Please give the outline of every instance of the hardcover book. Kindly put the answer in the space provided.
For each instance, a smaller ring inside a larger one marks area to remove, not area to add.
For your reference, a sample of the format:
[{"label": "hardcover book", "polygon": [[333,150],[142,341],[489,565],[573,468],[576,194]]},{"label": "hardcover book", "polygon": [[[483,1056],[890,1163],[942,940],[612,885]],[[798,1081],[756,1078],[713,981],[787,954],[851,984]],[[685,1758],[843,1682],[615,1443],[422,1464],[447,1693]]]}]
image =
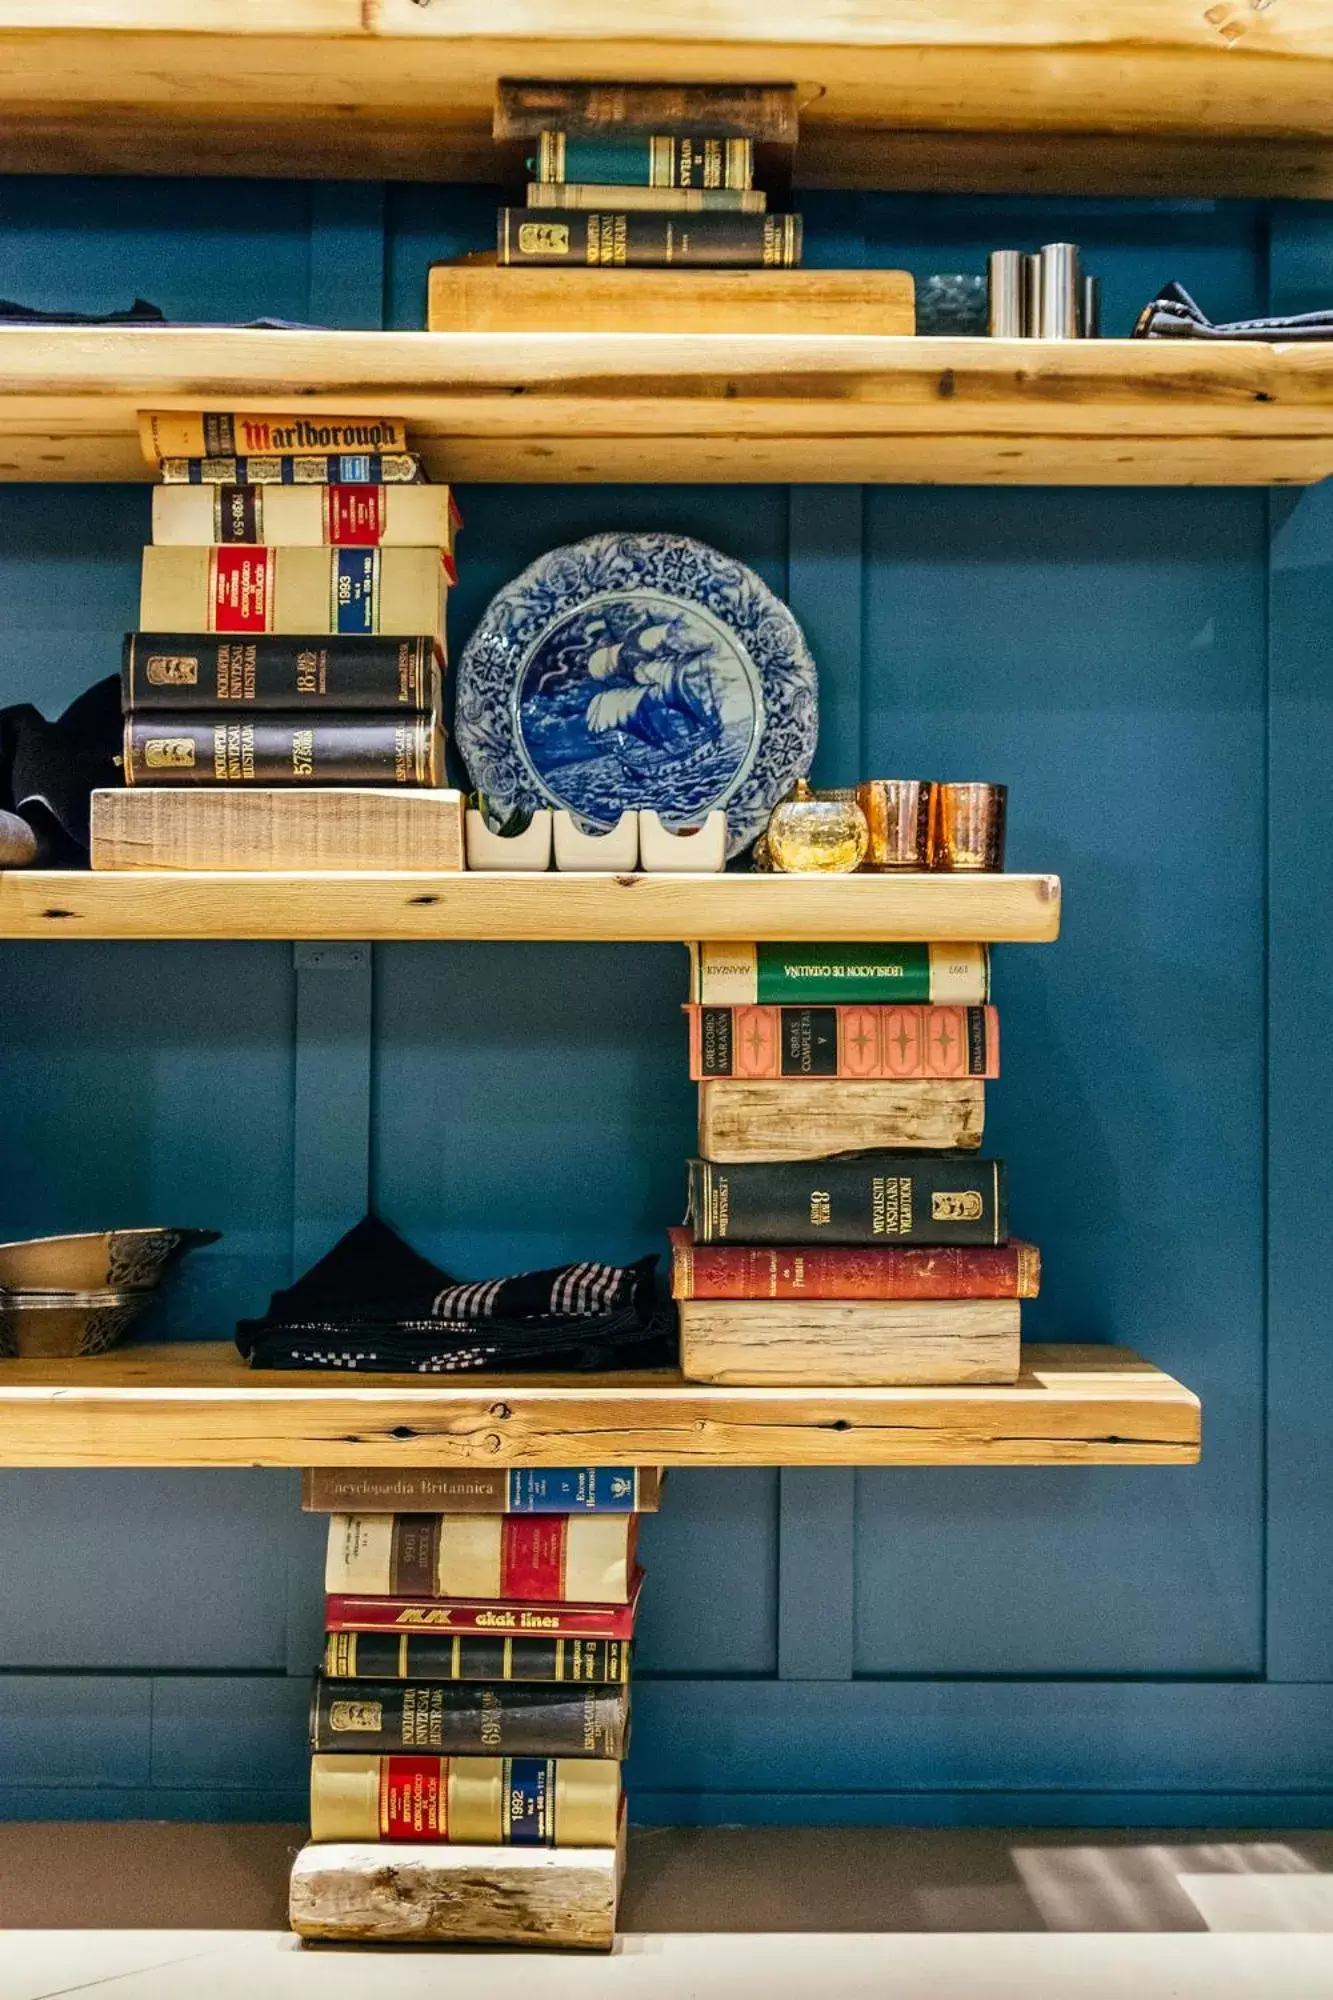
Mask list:
[{"label": "hardcover book", "polygon": [[708,135],[610,133],[583,137],[560,130],[546,130],[538,135],[537,152],[530,164],[537,184],[597,183],[665,188],[750,190],[753,178],[753,146],[750,139]]},{"label": "hardcover book", "polygon": [[528,207],[602,210],[639,209],[657,212],[699,213],[706,212],[760,214],[767,211],[767,196],[763,190],[722,187],[673,187],[618,185],[611,183],[545,183],[529,182],[526,193]]},{"label": "hardcover book", "polygon": [[310,1744],[313,1752],[434,1752],[442,1754],[493,1754],[624,1758],[627,1749],[629,1702],[627,1686],[593,1686],[570,1692],[554,1692],[540,1686],[411,1680],[330,1679],[316,1677],[310,1712]]},{"label": "hardcover book", "polygon": [[253,710],[410,711],[434,715],[440,707],[440,641],[431,633],[402,637],[312,635],[303,637],[259,635],[240,638],[190,631],[128,633],[122,647],[122,703],[125,713],[242,708]]},{"label": "hardcover book", "polygon": [[984,1132],[985,1084],[971,1081],[907,1080],[873,1081],[788,1079],[780,1082],[710,1079],[699,1084],[698,1147],[701,1157],[714,1162],[809,1160],[868,1150],[979,1148]]},{"label": "hardcover book", "polygon": [[356,1840],[430,1840],[495,1845],[615,1847],[620,1794],[620,1764],[615,1760],[420,1755],[316,1755],[311,1759],[311,1837],[314,1842]]},{"label": "hardcover book", "polygon": [[1001,1246],[909,1248],[698,1246],[688,1228],[670,1228],[673,1296],[677,1299],[784,1300],[908,1300],[1037,1297],[1040,1284],[1040,1253],[1034,1245],[1014,1239]]},{"label": "hardcover book", "polygon": [[497,251],[499,264],[606,267],[665,266],[788,268],[801,263],[802,219],[796,214],[733,215],[713,213],[682,215],[641,212],[631,209],[592,211],[506,208],[499,211]]},{"label": "hardcover book", "polygon": [[638,1518],[633,1514],[580,1515],[470,1514],[334,1514],[329,1521],[325,1587],[330,1594],[442,1597],[522,1600],[526,1602],[621,1604],[629,1601]]},{"label": "hardcover book", "polygon": [[697,83],[676,84],[661,82],[612,83],[600,81],[501,78],[497,86],[492,133],[497,141],[531,138],[552,127],[581,136],[663,132],[682,134],[718,133],[786,146],[796,145],[799,131],[798,91],[793,84]]},{"label": "hardcover book", "polygon": [[691,946],[691,1001],[703,1005],[899,1003],[978,1005],[989,1000],[989,954],[985,944],[866,943],[858,944],[707,942]]},{"label": "hardcover book", "polygon": [[235,454],[165,458],[159,466],[159,477],[163,484],[234,485],[383,485],[420,483],[425,477],[420,457],[413,453],[308,454],[295,457],[269,454]]},{"label": "hardcover book", "polygon": [[413,786],[440,788],[444,739],[437,723],[430,716],[274,714],[223,718],[211,713],[129,715],[124,728],[124,775],[127,786],[247,784]]},{"label": "hardcover book", "polygon": [[657,1467],[612,1467],[530,1468],[516,1467],[437,1471],[313,1468],[302,1473],[302,1507],[308,1511],[336,1513],[555,1514],[657,1512],[665,1473]]},{"label": "hardcover book", "polygon": [[998,1012],[994,1007],[941,1005],[717,1006],[690,1005],[685,1010],[689,1021],[691,1078],[838,1078],[857,1079],[996,1078],[999,1074]]},{"label": "hardcover book", "polygon": [[685,1300],[680,1304],[681,1368],[688,1380],[735,1386],[901,1387],[1014,1382],[1019,1371],[1021,1306],[1017,1300],[974,1300],[873,1303]]},{"label": "hardcover book", "polygon": [[271,546],[145,547],[138,624],[144,631],[367,635],[411,636],[443,633],[449,571],[440,548],[273,547]]},{"label": "hardcover book", "polygon": [[444,552],[453,581],[452,557],[458,514],[447,485],[279,484],[230,483],[217,485],[163,484],[153,489],[153,542],[159,546],[227,544],[299,546],[437,546]]},{"label": "hardcover book", "polygon": [[601,1684],[629,1681],[632,1650],[627,1642],[615,1639],[551,1638],[536,1636],[484,1636],[452,1632],[329,1632],[325,1643],[324,1672],[334,1678],[348,1678]]},{"label": "hardcover book", "polygon": [[628,1604],[524,1602],[448,1599],[431,1597],[331,1595],[325,1599],[326,1633],[455,1633],[495,1638],[631,1640],[643,1574],[635,1570]]},{"label": "hardcover book", "polygon": [[299,457],[311,455],[404,453],[407,449],[406,430],[401,420],[379,417],[338,417],[312,413],[285,415],[172,411],[140,411],[139,429],[142,451],[149,462],[234,455]]},{"label": "hardcover book", "polygon": [[807,1244],[998,1244],[1007,1242],[1004,1163],[974,1156],[877,1152],[836,1159],[722,1166],[698,1158],[689,1163],[688,1216],[697,1243]]}]

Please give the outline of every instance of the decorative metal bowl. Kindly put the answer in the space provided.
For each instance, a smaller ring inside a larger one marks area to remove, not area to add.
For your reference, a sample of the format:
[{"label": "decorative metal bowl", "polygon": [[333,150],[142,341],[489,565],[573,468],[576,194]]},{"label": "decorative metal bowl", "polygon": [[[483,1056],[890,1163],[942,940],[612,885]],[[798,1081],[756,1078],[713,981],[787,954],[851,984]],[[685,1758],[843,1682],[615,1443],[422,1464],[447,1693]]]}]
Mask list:
[{"label": "decorative metal bowl", "polygon": [[45,1358],[87,1356],[103,1353],[117,1343],[152,1298],[151,1289],[128,1290],[102,1289],[84,1291],[0,1292],[0,1356]]},{"label": "decorative metal bowl", "polygon": [[184,1228],[141,1228],[50,1237],[0,1245],[0,1292],[79,1293],[110,1291],[130,1293],[149,1292],[156,1286],[171,1263],[191,1249],[219,1240],[219,1231]]}]

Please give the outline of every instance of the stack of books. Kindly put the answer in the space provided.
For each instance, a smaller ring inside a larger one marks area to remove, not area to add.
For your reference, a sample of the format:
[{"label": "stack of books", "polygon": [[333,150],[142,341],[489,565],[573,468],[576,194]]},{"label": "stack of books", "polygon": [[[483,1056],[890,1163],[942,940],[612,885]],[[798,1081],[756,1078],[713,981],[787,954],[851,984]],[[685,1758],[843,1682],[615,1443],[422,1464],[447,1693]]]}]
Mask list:
[{"label": "stack of books", "polygon": [[689,1227],[672,1232],[674,1293],[680,1305],[682,1368],[690,1379],[733,1384],[898,1385],[1009,1382],[1018,1377],[1021,1299],[1036,1295],[1041,1265],[1034,1246],[1008,1239],[1004,1162],[980,1157],[986,1081],[999,1075],[998,1018],[989,1001],[989,954],[984,944],[701,944],[691,949],[690,1070],[699,1085],[699,1155],[690,1166]]},{"label": "stack of books", "polygon": [[433,811],[415,816],[458,849],[457,795],[442,795],[441,688],[447,589],[454,576],[455,509],[449,487],[428,484],[397,420],[159,412],[141,416],[143,447],[162,475],[153,495],[153,541],[144,553],[138,630],[125,638],[122,665],[125,793],[100,793],[94,807],[93,866],[316,867],[399,865],[404,807],[384,795],[433,793]]},{"label": "stack of books", "polygon": [[421,1473],[314,1471],[305,1475],[304,1505],[329,1514],[325,1658],[315,1684],[311,1715],[311,1842],[295,1863],[291,1895],[292,1926],[306,1937],[562,1944],[610,1948],[624,1858],[625,1814],[620,1765],[628,1747],[631,1643],[642,1578],[636,1562],[637,1516],[659,1505],[662,1474],[649,1468]]},{"label": "stack of books", "polygon": [[800,215],[770,211],[766,194],[755,186],[756,144],[782,147],[788,155],[798,135],[795,93],[790,87],[606,85],[514,82],[500,84],[495,127],[497,136],[532,143],[526,207],[499,211],[498,260],[502,265],[649,266],[792,268],[801,263],[802,227]]}]

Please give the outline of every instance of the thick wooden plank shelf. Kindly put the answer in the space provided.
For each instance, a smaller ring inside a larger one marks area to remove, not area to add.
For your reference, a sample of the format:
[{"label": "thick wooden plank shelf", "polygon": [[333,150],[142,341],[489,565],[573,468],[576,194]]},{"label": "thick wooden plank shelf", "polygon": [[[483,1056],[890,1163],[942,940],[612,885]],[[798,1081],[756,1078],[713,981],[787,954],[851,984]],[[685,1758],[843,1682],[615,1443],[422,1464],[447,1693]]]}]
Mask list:
[{"label": "thick wooden plank shelf", "polygon": [[934,875],[813,877],[746,875],[423,874],[331,873],[289,874],[15,871],[0,871],[0,939],[556,940],[687,941],[694,939],[1047,942],[1059,935],[1060,880],[1048,875]]},{"label": "thick wooden plank shelf", "polygon": [[431,1466],[655,1463],[666,1465],[1130,1465],[1195,1463],[1200,1451],[1200,1404],[1187,1389],[1127,1349],[1075,1345],[1028,1348],[1017,1386],[920,1389],[721,1389],[685,1384],[676,1376],[507,1379],[374,1378],[248,1371],[229,1345],[190,1344],[135,1349],[79,1361],[0,1361],[0,1464],[7,1466]]},{"label": "thick wooden plank shelf", "polygon": [[404,417],[435,475],[465,481],[641,480],[646,463],[659,481],[1167,484],[1302,484],[1333,474],[1333,346],[1110,341],[1057,343],[860,336],[577,334],[460,334],[0,328],[0,480],[148,480],[154,475],[138,447],[137,411],[153,407],[289,410]]},{"label": "thick wooden plank shelf", "polygon": [[497,78],[512,76],[795,82],[802,98],[801,177],[811,185],[1319,196],[1333,194],[1333,25],[1322,1],[1196,0],[849,0],[815,11],[792,0],[681,0],[631,16],[616,0],[0,0],[0,172],[191,173],[492,180],[496,172],[489,122]]}]

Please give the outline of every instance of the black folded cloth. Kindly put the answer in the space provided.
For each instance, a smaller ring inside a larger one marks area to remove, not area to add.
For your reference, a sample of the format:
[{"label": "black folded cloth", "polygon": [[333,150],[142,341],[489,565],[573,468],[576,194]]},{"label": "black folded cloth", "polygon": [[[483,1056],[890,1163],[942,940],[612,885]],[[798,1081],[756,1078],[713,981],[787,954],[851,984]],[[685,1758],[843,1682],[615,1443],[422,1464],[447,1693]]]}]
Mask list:
[{"label": "black folded cloth", "polygon": [[0,299],[0,325],[29,326],[73,326],[96,327],[130,325],[143,327],[203,325],[222,328],[232,327],[241,330],[319,330],[306,323],[277,318],[261,318],[245,322],[220,322],[170,321],[156,305],[136,297],[129,309],[103,314],[87,313],[68,309],[49,311],[28,306],[18,302]]},{"label": "black folded cloth", "polygon": [[1304,314],[1266,317],[1223,323],[1212,323],[1182,285],[1173,280],[1143,309],[1133,329],[1136,338],[1169,339],[1192,338],[1220,341],[1266,341],[1277,342],[1333,340],[1333,309]]},{"label": "black folded cloth", "polygon": [[237,1326],[237,1347],[253,1368],[437,1374],[606,1371],[669,1366],[675,1361],[674,1312],[655,1296],[656,1255],[623,1267],[587,1262],[471,1284],[456,1280],[417,1254],[389,1225],[370,1215],[357,1224],[302,1279],[273,1295],[266,1316]]},{"label": "black folded cloth", "polygon": [[88,857],[90,800],[93,789],[120,785],[123,773],[118,760],[122,738],[120,678],[117,674],[95,684],[76,699],[54,723],[29,703],[0,709],[0,814],[10,813],[28,824],[35,838],[34,863],[46,866],[86,866]]}]

